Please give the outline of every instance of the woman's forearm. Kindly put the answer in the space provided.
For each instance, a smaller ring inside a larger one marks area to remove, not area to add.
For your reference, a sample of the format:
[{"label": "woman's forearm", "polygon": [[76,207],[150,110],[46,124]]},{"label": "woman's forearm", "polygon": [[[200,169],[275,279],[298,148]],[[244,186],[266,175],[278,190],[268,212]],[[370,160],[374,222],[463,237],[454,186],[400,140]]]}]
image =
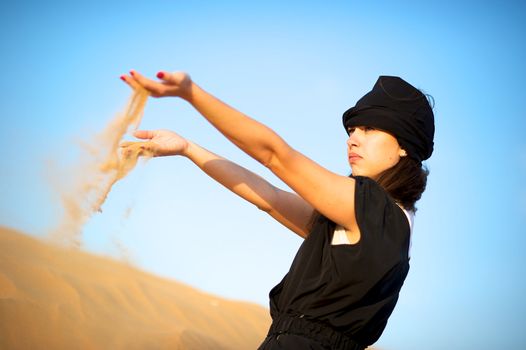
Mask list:
[{"label": "woman's forearm", "polygon": [[276,193],[276,188],[258,175],[234,163],[211,152],[192,142],[188,141],[188,146],[183,154],[212,178],[231,191],[256,206],[260,209],[267,212],[271,211],[272,202]]},{"label": "woman's forearm", "polygon": [[280,189],[274,186],[256,174],[189,141],[188,145],[182,155],[188,158],[208,175],[225,187],[242,198],[251,203],[300,236],[304,238],[308,235],[309,227],[309,221],[313,212],[313,208],[307,202],[297,195]]},{"label": "woman's forearm", "polygon": [[195,84],[192,84],[191,93],[187,99],[193,106],[198,111],[215,127],[232,142],[246,153],[264,165],[268,167],[273,157],[289,148],[285,141],[271,129],[226,104],[213,96]]}]

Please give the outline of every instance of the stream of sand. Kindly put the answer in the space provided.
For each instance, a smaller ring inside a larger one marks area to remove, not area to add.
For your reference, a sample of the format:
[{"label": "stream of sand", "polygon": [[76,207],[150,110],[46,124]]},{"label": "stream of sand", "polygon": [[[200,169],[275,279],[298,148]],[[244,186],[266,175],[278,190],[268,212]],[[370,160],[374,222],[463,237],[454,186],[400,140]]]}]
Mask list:
[{"label": "stream of sand", "polygon": [[140,87],[135,89],[124,112],[118,113],[114,119],[110,121],[104,130],[95,137],[94,141],[87,145],[88,152],[78,159],[68,180],[69,184],[66,189],[59,183],[61,201],[64,212],[57,228],[52,231],[50,236],[53,241],[75,247],[81,247],[81,236],[82,228],[94,213],[101,212],[101,208],[114,184],[128,174],[136,166],[139,156],[150,158],[152,153],[140,146],[144,143],[134,143],[126,147],[126,153],[120,152],[120,145],[125,135],[130,129],[136,130],[140,124],[149,93]]}]

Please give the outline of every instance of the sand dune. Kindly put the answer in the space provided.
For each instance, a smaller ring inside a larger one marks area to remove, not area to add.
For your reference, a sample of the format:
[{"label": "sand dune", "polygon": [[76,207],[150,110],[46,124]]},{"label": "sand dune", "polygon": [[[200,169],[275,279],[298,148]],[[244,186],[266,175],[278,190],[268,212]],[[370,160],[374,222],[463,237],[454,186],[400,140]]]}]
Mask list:
[{"label": "sand dune", "polygon": [[266,309],[256,304],[226,300],[179,283],[148,274],[135,268],[108,258],[96,256],[77,250],[70,250],[54,246],[7,228],[0,228],[0,349],[216,349],[255,349],[264,338],[271,320]]}]

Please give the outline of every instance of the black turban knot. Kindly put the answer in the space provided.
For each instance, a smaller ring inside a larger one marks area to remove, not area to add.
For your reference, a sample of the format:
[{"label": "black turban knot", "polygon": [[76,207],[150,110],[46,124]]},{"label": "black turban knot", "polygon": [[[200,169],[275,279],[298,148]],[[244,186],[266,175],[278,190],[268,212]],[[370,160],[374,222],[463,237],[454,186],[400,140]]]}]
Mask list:
[{"label": "black turban knot", "polygon": [[349,127],[370,126],[393,134],[397,139],[401,147],[406,150],[409,156],[419,161],[428,159],[433,152],[434,124],[434,114],[425,95],[417,89],[399,77],[385,76],[380,76],[371,91],[362,97],[355,105],[343,114],[343,124],[347,131]]}]

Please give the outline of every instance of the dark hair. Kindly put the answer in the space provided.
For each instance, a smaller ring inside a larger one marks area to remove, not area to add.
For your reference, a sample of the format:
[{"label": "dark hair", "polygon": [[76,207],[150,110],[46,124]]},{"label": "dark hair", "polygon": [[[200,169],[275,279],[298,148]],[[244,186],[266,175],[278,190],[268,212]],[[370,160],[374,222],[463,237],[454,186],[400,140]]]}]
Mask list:
[{"label": "dark hair", "polygon": [[420,198],[426,187],[429,170],[422,166],[421,162],[407,156],[401,158],[397,164],[381,173],[376,180],[392,198],[407,210],[416,212],[415,204]]},{"label": "dark hair", "polygon": [[[376,182],[399,204],[405,209],[416,212],[415,204],[420,198],[426,187],[429,171],[426,167],[422,166],[422,163],[408,156],[401,158],[397,164],[390,168],[384,171],[377,177]],[[320,218],[321,214],[315,209],[308,223],[309,232],[311,230],[316,221]]]}]

